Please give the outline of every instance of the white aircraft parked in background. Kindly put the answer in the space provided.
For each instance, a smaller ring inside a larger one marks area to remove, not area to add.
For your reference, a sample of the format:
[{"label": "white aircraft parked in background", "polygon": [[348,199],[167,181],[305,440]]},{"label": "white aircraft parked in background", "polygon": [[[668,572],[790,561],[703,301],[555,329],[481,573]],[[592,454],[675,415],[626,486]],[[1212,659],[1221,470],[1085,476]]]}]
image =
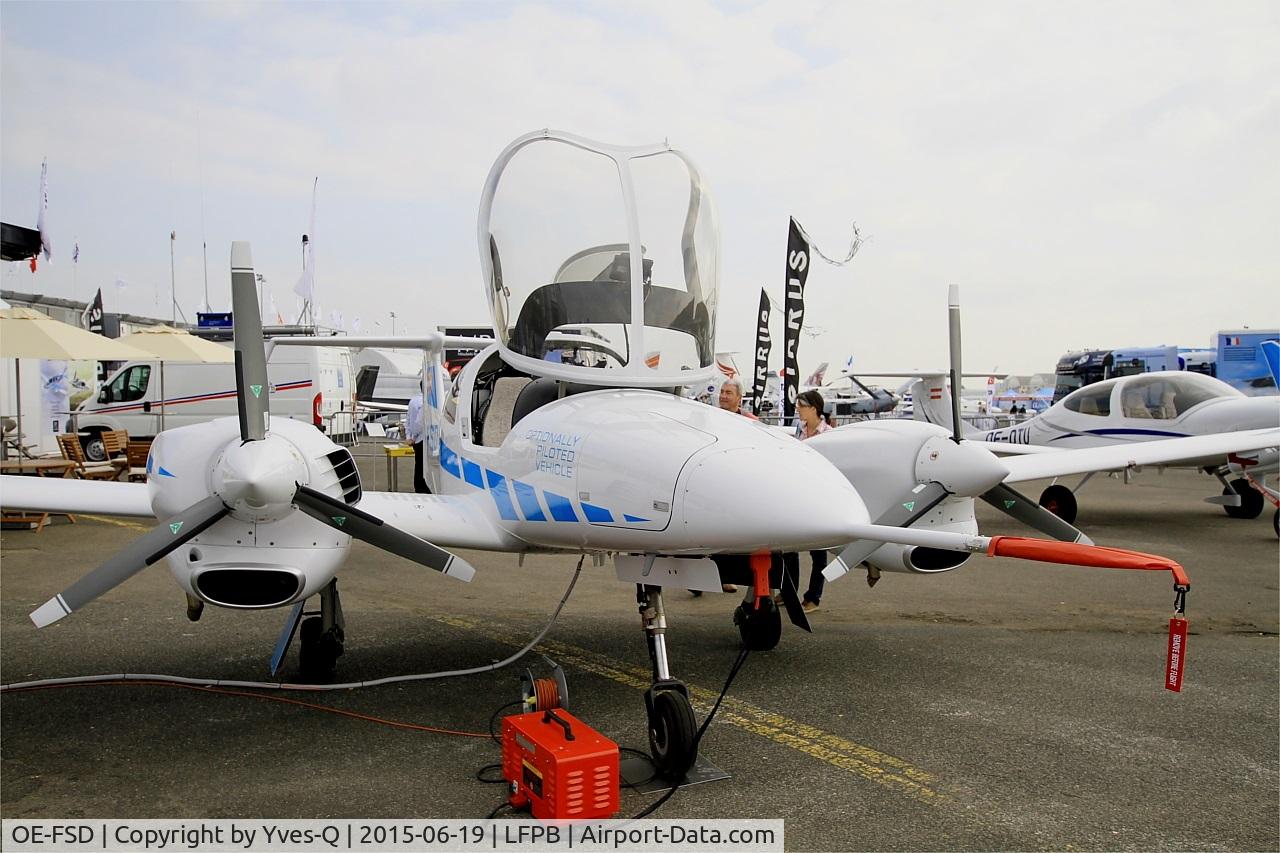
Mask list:
[{"label": "white aircraft parked in background", "polygon": [[[1222,495],[1206,498],[1208,502],[1222,504],[1229,517],[1254,519],[1263,511],[1264,493],[1276,493],[1262,487],[1262,478],[1280,470],[1280,397],[1249,397],[1216,378],[1193,372],[1165,371],[1114,378],[1080,388],[1037,416],[1019,424],[985,432],[964,427],[965,438],[982,441],[998,453],[1025,454],[1034,458],[1004,459],[1011,472],[1010,482],[1085,473],[1085,478],[1074,489],[1055,483],[1045,489],[1038,502],[1070,523],[1077,515],[1076,491],[1098,471],[1129,471],[1148,465],[1196,468],[1217,477],[1223,486]],[[916,419],[950,428],[953,421],[952,398],[943,375],[922,376],[913,386]],[[1251,451],[1224,449],[1221,439],[1262,430],[1272,443]],[[1280,534],[1279,509],[1273,522]],[[958,314],[954,291],[951,312]],[[1240,477],[1231,483],[1227,478],[1233,474]]]},{"label": "white aircraft parked in background", "polygon": [[[320,615],[301,622],[303,672],[330,672],[344,644],[344,624],[335,577],[355,537],[463,581],[474,569],[443,546],[510,552],[564,552],[613,558],[618,579],[634,586],[653,669],[653,685],[645,694],[653,759],[663,773],[678,779],[696,759],[696,724],[685,686],[670,673],[663,587],[719,591],[725,579],[750,585],[736,620],[748,648],[768,648],[777,642],[782,618],[771,597],[770,566],[776,552],[845,548],[846,560],[903,572],[930,573],[955,568],[974,552],[1066,563],[1173,571],[1177,590],[1190,586],[1180,566],[1163,558],[1082,544],[978,535],[972,500],[978,496],[1062,539],[1079,540],[1079,531],[1008,489],[1008,467],[983,446],[955,440],[941,427],[911,422],[855,424],[801,443],[753,420],[683,398],[674,389],[706,381],[715,371],[714,334],[720,261],[714,206],[695,166],[667,144],[625,148],[545,130],[518,138],[499,156],[484,189],[478,226],[484,284],[496,334],[449,384],[443,365],[443,334],[414,338],[276,339],[283,345],[416,346],[426,351],[424,422],[426,470],[435,495],[363,492],[351,455],[309,426],[269,415],[270,390],[248,243],[231,247],[239,416],[163,432],[153,444],[146,485],[4,477],[3,502],[8,506],[157,517],[162,524],[32,613],[41,627],[75,611],[163,557],[186,595],[192,619],[207,603],[239,610],[292,606],[281,648],[291,639],[308,596],[319,595]],[[499,380],[523,382],[511,412],[491,405]],[[782,590],[792,620],[806,626],[794,588]],[[711,559],[726,555],[738,562],[728,578]],[[563,356],[590,343],[589,364]]]}]

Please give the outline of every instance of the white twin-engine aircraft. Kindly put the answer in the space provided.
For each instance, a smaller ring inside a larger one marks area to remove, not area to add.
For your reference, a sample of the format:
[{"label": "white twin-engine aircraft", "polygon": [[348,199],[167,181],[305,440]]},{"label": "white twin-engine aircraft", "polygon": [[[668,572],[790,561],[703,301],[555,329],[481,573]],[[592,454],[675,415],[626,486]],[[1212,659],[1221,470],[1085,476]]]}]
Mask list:
[{"label": "white twin-engine aircraft", "polygon": [[[426,350],[424,420],[432,495],[364,492],[352,456],[310,426],[269,415],[270,390],[248,244],[234,243],[231,256],[239,418],[168,430],[154,441],[145,485],[3,477],[3,502],[10,506],[156,517],[160,525],[32,613],[40,627],[68,615],[163,557],[188,598],[188,614],[196,619],[205,603],[239,609],[293,606],[281,648],[290,640],[307,597],[319,595],[321,613],[301,623],[304,673],[327,673],[343,648],[343,621],[335,579],[353,536],[462,581],[475,570],[443,547],[613,555],[618,579],[634,585],[653,668],[653,685],[645,695],[653,755],[663,773],[678,779],[696,759],[696,724],[684,685],[672,675],[665,642],[664,587],[720,591],[722,578],[749,584],[737,621],[748,647],[776,644],[782,618],[770,594],[771,553],[843,547],[846,564],[925,573],[955,568],[972,552],[1081,564],[1171,570],[1183,590],[1189,584],[1180,566],[1162,558],[1083,544],[1081,533],[1003,484],[1009,470],[990,451],[926,423],[881,421],[846,427],[802,443],[747,418],[681,397],[679,387],[706,382],[716,369],[714,341],[720,245],[712,200],[693,162],[665,144],[625,149],[546,130],[518,138],[501,154],[486,182],[478,221],[483,277],[496,336],[448,386],[442,363],[443,335],[393,342]],[[978,495],[1064,542],[979,536],[972,504]],[[492,404],[500,380],[522,381],[512,412]],[[805,624],[794,589],[782,584],[790,616]],[[350,338],[334,342],[349,346],[389,345],[388,339]],[[317,344],[315,340],[277,339],[275,346]]]},{"label": "white twin-engine aircraft", "polygon": [[[986,432],[963,427],[965,438],[982,442],[997,453],[1019,455],[1002,460],[1010,470],[1009,482],[1086,474],[1074,490],[1055,482],[1044,490],[1038,502],[1070,523],[1077,515],[1076,493],[1095,472],[1118,470],[1128,472],[1147,465],[1195,468],[1218,478],[1224,492],[1205,499],[1221,506],[1233,518],[1257,518],[1264,508],[1264,493],[1275,503],[1280,493],[1264,482],[1280,470],[1280,396],[1248,397],[1220,380],[1196,372],[1164,371],[1110,379],[1080,388],[1040,414],[1020,424]],[[915,419],[949,428],[953,422],[952,398],[943,375],[922,376],[913,386]],[[1261,439],[1252,449],[1242,448],[1237,442],[1252,435]],[[1272,520],[1280,535],[1280,508]]]}]

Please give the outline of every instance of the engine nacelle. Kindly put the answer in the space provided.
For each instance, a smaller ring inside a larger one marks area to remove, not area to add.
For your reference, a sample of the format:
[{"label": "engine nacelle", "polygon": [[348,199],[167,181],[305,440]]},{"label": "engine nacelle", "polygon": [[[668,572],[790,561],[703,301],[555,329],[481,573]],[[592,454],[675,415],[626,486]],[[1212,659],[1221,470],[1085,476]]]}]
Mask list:
[{"label": "engine nacelle", "polygon": [[[917,574],[935,574],[953,570],[964,564],[971,555],[967,552],[952,551],[925,547],[886,543],[876,550],[867,558],[867,562],[883,572],[891,572]],[[976,535],[978,528],[972,498],[951,497],[944,500],[935,508],[912,525],[912,529],[925,529]]]},{"label": "engine nacelle", "polygon": [[952,570],[964,564],[970,556],[967,552],[961,552],[897,544],[884,544],[866,560],[882,572],[893,572],[917,574],[934,574]]},{"label": "engine nacelle", "polygon": [[348,556],[351,538],[293,508],[289,499],[297,482],[354,505],[360,499],[360,479],[352,455],[306,423],[272,417],[267,439],[242,445],[237,418],[225,418],[161,433],[152,445],[148,483],[153,508],[161,522],[211,494],[218,494],[233,512],[166,556],[172,574],[183,591],[209,604],[236,609],[258,609],[289,605],[318,593],[333,577]]}]

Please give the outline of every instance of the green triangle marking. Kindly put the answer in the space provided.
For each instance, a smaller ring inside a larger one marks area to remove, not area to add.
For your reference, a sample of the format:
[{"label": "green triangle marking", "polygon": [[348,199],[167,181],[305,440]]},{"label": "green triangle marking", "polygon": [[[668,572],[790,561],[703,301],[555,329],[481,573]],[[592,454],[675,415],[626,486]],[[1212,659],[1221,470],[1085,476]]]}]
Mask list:
[{"label": "green triangle marking", "polygon": [[262,393],[263,386],[259,384],[249,386],[251,391],[255,397],[260,397],[261,391]]},{"label": "green triangle marking", "polygon": [[346,520],[346,517],[334,516],[336,517],[332,517],[334,522],[340,527],[343,526]]},{"label": "green triangle marking", "polygon": [[1012,508],[1016,504],[1016,500],[1006,500],[1003,502],[1006,510]]},{"label": "green triangle marking", "polygon": [[176,535],[184,525],[185,522],[176,522],[169,525],[172,533]]},{"label": "green triangle marking", "polygon": [[910,501],[912,502],[908,502],[901,504],[909,511],[914,511],[915,501]]}]

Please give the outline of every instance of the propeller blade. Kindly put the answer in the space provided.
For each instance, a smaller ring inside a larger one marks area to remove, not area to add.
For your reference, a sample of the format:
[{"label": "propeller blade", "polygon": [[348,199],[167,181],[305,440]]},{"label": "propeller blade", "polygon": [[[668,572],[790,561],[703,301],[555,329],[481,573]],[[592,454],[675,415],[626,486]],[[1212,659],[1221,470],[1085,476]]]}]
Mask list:
[{"label": "propeller blade", "polygon": [[1093,544],[1091,539],[1081,531],[1007,485],[999,484],[980,496],[984,501],[1025,524],[1060,541]]},{"label": "propeller blade", "polygon": [[874,392],[867,386],[856,376],[852,373],[848,373],[847,376],[861,390],[874,400],[875,396]]},{"label": "propeller blade", "polygon": [[227,514],[229,510],[216,495],[205,498],[147,533],[32,612],[30,618],[37,627],[43,627],[72,613],[113,588],[199,534]]},{"label": "propeller blade", "polygon": [[949,285],[949,325],[950,371],[952,414],[952,426],[953,440],[958,443],[962,440],[961,413],[961,376],[961,336],[958,285]]},{"label": "propeller blade", "polygon": [[269,414],[269,384],[257,290],[250,245],[243,240],[232,243],[231,266],[237,403],[242,441],[260,440],[266,436]]},{"label": "propeller blade", "polygon": [[341,532],[407,559],[464,581],[470,581],[476,572],[468,562],[445,550],[385,523],[380,519],[322,493],[304,486],[299,486],[293,500],[295,506],[317,520]]},{"label": "propeller blade", "polygon": [[[903,499],[890,506],[874,524],[889,527],[907,527],[934,508],[939,503],[949,495],[948,491],[938,483],[935,482],[918,486]],[[848,545],[840,555],[840,559],[850,568],[860,564],[884,543],[880,541],[868,540],[858,540]]]},{"label": "propeller blade", "polygon": [[[779,584],[779,589],[789,620],[797,627],[812,634],[812,629],[803,608],[802,603],[794,582],[791,576],[784,567],[781,573]],[[797,555],[797,559],[806,554],[802,553]]]}]

